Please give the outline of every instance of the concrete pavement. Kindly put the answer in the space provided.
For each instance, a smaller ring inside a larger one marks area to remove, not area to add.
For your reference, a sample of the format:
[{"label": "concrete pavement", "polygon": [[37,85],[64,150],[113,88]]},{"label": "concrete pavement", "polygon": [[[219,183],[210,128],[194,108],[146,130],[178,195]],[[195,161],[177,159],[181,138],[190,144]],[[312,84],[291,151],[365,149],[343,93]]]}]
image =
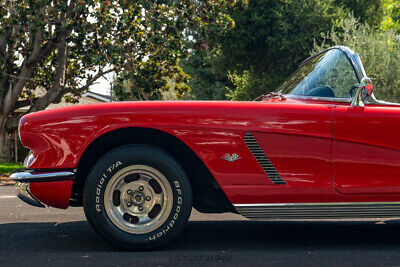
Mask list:
[{"label": "concrete pavement", "polygon": [[3,185],[0,189],[0,265],[40,265],[69,266],[73,265],[130,266],[146,265],[155,266],[185,266],[189,265],[202,266],[206,265],[247,266],[271,265],[282,266],[318,266],[322,265],[333,266],[343,265],[366,266],[400,265],[400,221],[396,220],[387,221],[337,222],[256,222],[247,220],[238,215],[232,214],[212,215],[199,213],[194,211],[184,232],[180,238],[162,250],[139,252],[118,251],[101,240],[91,229],[85,219],[82,208],[70,208],[66,210],[60,210],[49,208],[44,209],[27,206],[14,196],[13,187]]}]

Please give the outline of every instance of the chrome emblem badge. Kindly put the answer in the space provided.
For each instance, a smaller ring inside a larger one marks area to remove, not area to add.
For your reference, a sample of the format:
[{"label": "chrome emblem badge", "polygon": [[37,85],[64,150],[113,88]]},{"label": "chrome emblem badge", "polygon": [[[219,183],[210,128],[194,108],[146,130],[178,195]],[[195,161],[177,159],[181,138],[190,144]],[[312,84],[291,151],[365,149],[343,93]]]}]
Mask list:
[{"label": "chrome emblem badge", "polygon": [[222,156],[224,157],[220,157],[223,159],[227,161],[232,162],[237,160],[241,158],[240,157],[238,154],[234,153],[231,155],[228,153],[227,153]]}]

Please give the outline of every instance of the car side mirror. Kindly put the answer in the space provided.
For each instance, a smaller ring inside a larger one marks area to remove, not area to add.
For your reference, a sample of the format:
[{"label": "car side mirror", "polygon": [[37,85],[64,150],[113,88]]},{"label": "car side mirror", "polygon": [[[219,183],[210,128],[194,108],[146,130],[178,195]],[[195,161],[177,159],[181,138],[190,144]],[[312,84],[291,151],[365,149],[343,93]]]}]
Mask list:
[{"label": "car side mirror", "polygon": [[373,91],[373,85],[372,80],[368,77],[364,77],[361,81],[361,82],[354,97],[352,101],[351,106],[357,106],[362,107],[364,106],[364,102],[368,97],[372,95]]}]

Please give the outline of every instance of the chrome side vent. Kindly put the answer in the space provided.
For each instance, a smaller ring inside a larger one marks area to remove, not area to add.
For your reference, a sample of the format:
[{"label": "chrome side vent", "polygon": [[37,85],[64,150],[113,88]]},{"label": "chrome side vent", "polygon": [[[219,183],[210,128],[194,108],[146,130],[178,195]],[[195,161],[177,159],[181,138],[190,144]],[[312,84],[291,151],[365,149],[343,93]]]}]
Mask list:
[{"label": "chrome side vent", "polygon": [[285,184],[285,181],[281,178],[279,174],[274,167],[254,137],[251,132],[247,132],[244,137],[244,140],[247,146],[260,165],[271,181],[272,183],[277,184]]}]

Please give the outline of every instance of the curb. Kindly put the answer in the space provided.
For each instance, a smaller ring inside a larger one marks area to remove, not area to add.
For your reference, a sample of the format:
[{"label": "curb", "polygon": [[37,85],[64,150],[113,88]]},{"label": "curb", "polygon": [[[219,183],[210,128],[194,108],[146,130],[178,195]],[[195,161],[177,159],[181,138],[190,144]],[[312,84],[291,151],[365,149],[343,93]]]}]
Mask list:
[{"label": "curb", "polygon": [[11,180],[7,177],[5,176],[1,176],[0,179],[0,186],[13,185],[14,185],[15,182]]}]

